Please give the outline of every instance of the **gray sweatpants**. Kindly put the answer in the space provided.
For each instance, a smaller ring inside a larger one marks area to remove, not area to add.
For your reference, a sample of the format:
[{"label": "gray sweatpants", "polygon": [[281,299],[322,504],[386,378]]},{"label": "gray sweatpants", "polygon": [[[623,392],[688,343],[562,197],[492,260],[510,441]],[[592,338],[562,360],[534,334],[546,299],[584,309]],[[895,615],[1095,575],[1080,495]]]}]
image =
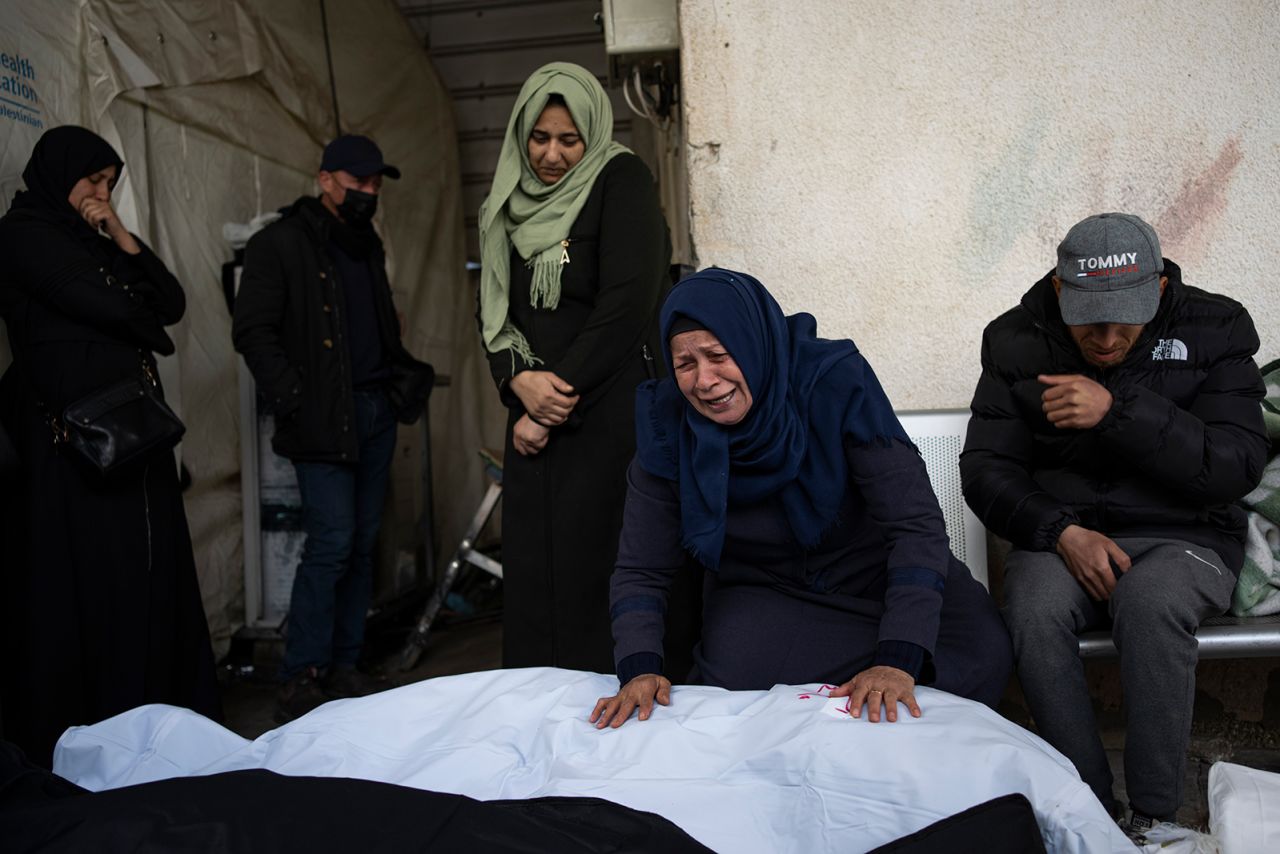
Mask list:
[{"label": "gray sweatpants", "polygon": [[1070,759],[1106,808],[1115,812],[1111,773],[1098,732],[1077,643],[1077,634],[1111,624],[1119,654],[1126,721],[1124,769],[1130,807],[1158,819],[1172,820],[1180,805],[1192,716],[1197,654],[1196,630],[1201,621],[1226,611],[1236,579],[1213,550],[1178,540],[1123,538],[1115,541],[1131,558],[1132,568],[1121,576],[1109,601],[1095,602],[1069,573],[1061,556],[1050,552],[1011,551],[1006,564],[1003,615],[1012,637],[1019,679],[1041,736]]}]

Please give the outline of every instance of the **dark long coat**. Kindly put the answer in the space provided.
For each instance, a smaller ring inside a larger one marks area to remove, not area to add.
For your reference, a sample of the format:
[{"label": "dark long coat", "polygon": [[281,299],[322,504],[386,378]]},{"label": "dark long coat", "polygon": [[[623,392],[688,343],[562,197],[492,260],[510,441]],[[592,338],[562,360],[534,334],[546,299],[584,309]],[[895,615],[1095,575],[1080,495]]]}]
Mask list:
[{"label": "dark long coat", "polygon": [[635,449],[634,388],[663,367],[656,338],[656,312],[669,283],[670,242],[650,172],[636,155],[622,153],[604,166],[568,236],[569,263],[562,267],[560,303],[554,311],[530,305],[531,271],[514,250],[511,257],[510,316],[543,363],[532,368],[556,372],[582,396],[568,422],[552,430],[548,444],[537,456],[523,457],[513,449],[511,428],[525,411],[507,385],[519,360],[508,351],[489,354],[492,374],[510,410],[505,447],[502,541],[504,573],[504,667],[550,665],[601,672],[612,672],[608,582],[615,563],[626,486],[625,473]]},{"label": "dark long coat", "polygon": [[143,360],[175,349],[163,327],[180,319],[186,305],[180,285],[148,248],[130,257],[109,240],[38,212],[13,210],[0,223],[0,307],[15,359],[0,382],[0,415],[22,461],[17,471],[6,473],[0,494],[3,553],[0,568],[0,611],[4,653],[0,663],[0,709],[5,739],[18,743],[33,760],[48,765],[54,743],[66,726],[92,723],[144,703],[161,702],[185,706],[215,718],[220,716],[215,670],[174,460],[165,452],[107,479],[82,462],[69,446],[55,446],[45,412],[58,413],[71,402],[119,380],[138,375]]}]

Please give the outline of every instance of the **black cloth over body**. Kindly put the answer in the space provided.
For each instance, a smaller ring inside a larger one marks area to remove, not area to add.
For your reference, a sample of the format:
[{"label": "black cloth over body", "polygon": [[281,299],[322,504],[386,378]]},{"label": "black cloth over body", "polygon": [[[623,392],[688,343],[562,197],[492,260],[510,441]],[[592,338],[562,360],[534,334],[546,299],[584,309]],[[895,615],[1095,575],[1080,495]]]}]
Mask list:
[{"label": "black cloth over body", "polygon": [[[327,249],[331,234],[340,223],[316,197],[299,198],[280,219],[253,236],[246,247],[241,284],[235,303],[232,333],[236,350],[242,354],[253,375],[263,404],[277,419],[272,445],[277,454],[295,461],[344,463],[359,459],[353,419],[354,404],[344,286],[340,272]],[[368,265],[384,364],[390,373],[385,388],[397,420],[410,424],[421,415],[434,379],[433,367],[412,357],[402,345],[382,245],[375,240],[369,250]]]},{"label": "black cloth over body", "polygon": [[868,854],[984,854],[1042,854],[1046,851],[1042,835],[1031,804],[1023,794],[1017,793],[1002,796],[975,806],[872,850]]},{"label": "black cloth over body", "polygon": [[710,851],[665,818],[595,798],[559,797],[484,802],[458,795],[419,790],[380,782],[340,778],[294,777],[257,769],[167,780],[93,793],[23,762],[11,745],[0,743],[0,839],[11,854],[162,851],[177,854],[232,851],[241,854],[289,852],[486,852],[590,854],[706,854]]},{"label": "black cloth over body", "polygon": [[[530,302],[531,269],[512,251],[509,316],[545,364],[526,365],[510,350],[489,354],[491,372],[510,411],[505,446],[502,538],[504,573],[504,667],[548,665],[610,673],[608,581],[615,560],[625,492],[625,471],[635,451],[634,387],[651,376],[661,361],[644,358],[657,353],[655,317],[667,285],[670,244],[650,172],[637,156],[622,153],[604,166],[568,236],[570,262],[562,268],[560,301],[556,310],[534,309]],[[547,446],[536,456],[523,457],[513,449],[512,428],[525,411],[508,384],[516,369],[552,370],[582,395],[567,423],[552,429]]]},{"label": "black cloth over body", "polygon": [[7,263],[0,275],[0,314],[5,320],[15,360],[0,382],[0,415],[22,462],[0,501],[6,558],[0,571],[5,659],[1,683],[4,733],[37,761],[48,765],[55,740],[67,726],[92,723],[144,703],[161,702],[185,706],[217,720],[220,710],[214,664],[173,457],[167,451],[105,480],[69,447],[55,447],[44,413],[60,413],[67,404],[113,383],[140,375],[142,358],[154,362],[151,352],[172,353],[174,348],[163,327],[180,319],[186,304],[180,285],[148,248],[131,257],[110,240],[62,215],[16,205],[0,222],[0,255]]},{"label": "black cloth over body", "polygon": [[[1168,283],[1157,313],[1121,364],[1103,371],[1086,363],[1061,318],[1050,272],[1025,294],[1020,304],[989,324],[983,336],[982,365],[960,468],[966,501],[987,527],[1023,550],[1054,551],[1061,532],[1072,523],[1110,536],[1185,540],[1214,550],[1235,574],[1242,568],[1246,514],[1235,502],[1258,484],[1269,447],[1259,404],[1266,391],[1254,357],[1260,343],[1252,319],[1237,301],[1183,284],[1179,266],[1165,258]],[[1090,431],[1054,428],[1043,413],[1040,374],[1082,374],[1104,385],[1115,398],[1110,412]]]}]

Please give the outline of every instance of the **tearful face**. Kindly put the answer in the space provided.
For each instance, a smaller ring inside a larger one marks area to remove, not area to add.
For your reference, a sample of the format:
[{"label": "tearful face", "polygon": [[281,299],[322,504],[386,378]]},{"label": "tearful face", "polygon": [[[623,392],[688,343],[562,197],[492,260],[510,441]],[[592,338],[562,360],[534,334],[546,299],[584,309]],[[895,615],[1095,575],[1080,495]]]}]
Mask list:
[{"label": "tearful face", "polygon": [[670,343],[673,369],[678,387],[693,408],[708,419],[723,426],[730,426],[741,422],[752,406],[752,396],[744,376],[736,362],[721,343],[710,331],[704,329],[685,332],[672,337]]}]

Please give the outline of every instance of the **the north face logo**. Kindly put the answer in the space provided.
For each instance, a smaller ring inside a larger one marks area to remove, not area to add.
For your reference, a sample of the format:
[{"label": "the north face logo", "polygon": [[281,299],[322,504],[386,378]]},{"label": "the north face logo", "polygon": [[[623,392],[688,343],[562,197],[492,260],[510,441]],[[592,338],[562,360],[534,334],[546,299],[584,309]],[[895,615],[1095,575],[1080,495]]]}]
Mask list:
[{"label": "the north face logo", "polygon": [[1180,339],[1160,339],[1152,352],[1152,360],[1177,360],[1186,361],[1188,357],[1188,352],[1185,344]]}]

